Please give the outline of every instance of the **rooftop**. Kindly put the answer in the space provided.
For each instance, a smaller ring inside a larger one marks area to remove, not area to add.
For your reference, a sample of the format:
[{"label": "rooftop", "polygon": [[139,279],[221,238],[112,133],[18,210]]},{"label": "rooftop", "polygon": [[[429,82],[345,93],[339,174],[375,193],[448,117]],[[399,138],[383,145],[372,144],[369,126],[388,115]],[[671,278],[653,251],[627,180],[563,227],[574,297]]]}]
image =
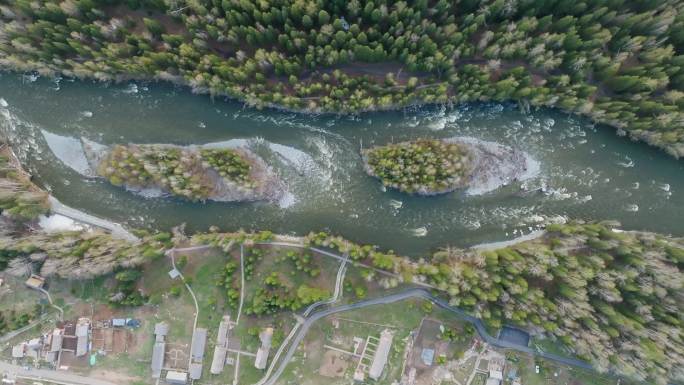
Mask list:
[{"label": "rooftop", "polygon": [[434,349],[426,348],[424,348],[421,353],[421,358],[424,364],[428,366],[431,366],[433,362],[435,353]]},{"label": "rooftop", "polygon": [[168,334],[168,330],[169,328],[167,324],[163,322],[159,323],[158,323],[155,325],[154,334],[158,336],[165,336]]},{"label": "rooftop", "polygon": [[206,343],[207,333],[207,329],[201,328],[197,328],[193,334],[191,352],[191,356],[194,361],[202,361],[204,356],[204,352]]},{"label": "rooftop", "polygon": [[31,288],[35,288],[39,289],[43,288],[44,284],[45,284],[45,280],[43,277],[33,274],[32,274],[29,279],[24,283]]},{"label": "rooftop", "polygon": [[199,379],[201,377],[203,365],[200,363],[192,363],[189,369],[189,373],[190,379],[195,380]]},{"label": "rooftop", "polygon": [[153,347],[152,362],[151,361],[152,377],[155,378],[160,378],[161,372],[164,362],[165,346],[165,342],[156,342]]},{"label": "rooftop", "polygon": [[175,371],[169,371],[166,373],[166,377],[165,379],[167,383],[172,384],[186,384],[187,382],[187,373]]},{"label": "rooftop", "polygon": [[381,333],[380,339],[378,344],[377,349],[372,361],[369,371],[369,377],[376,380],[380,378],[387,362],[393,338],[393,334],[389,330],[385,329]]},{"label": "rooftop", "polygon": [[24,349],[25,345],[24,343],[20,343],[22,344],[15,345],[12,350],[12,357],[15,358],[23,358],[24,356]]},{"label": "rooftop", "polygon": [[210,370],[211,374],[218,374],[222,373],[225,365],[227,351],[225,347],[217,346],[215,348]]}]

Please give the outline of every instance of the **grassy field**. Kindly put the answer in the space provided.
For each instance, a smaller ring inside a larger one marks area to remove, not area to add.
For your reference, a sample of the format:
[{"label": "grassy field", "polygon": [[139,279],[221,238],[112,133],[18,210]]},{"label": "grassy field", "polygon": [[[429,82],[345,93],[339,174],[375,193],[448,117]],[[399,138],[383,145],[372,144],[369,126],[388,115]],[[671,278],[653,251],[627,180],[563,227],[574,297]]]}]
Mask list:
[{"label": "grassy field", "polygon": [[325,377],[319,373],[327,350],[323,345],[330,345],[346,351],[353,351],[354,337],[365,339],[369,335],[377,337],[386,328],[394,332],[392,348],[388,362],[383,375],[380,380],[373,382],[382,385],[388,385],[400,379],[406,344],[410,332],[419,326],[421,320],[425,314],[422,300],[412,300],[393,304],[374,306],[350,312],[340,313],[319,321],[313,326],[300,346],[296,355],[288,366],[278,383],[282,385],[300,384],[304,385],[333,384],[348,384],[356,365],[357,360],[348,356],[337,356],[342,360],[346,360],[346,369],[343,377]]},{"label": "grassy field", "polygon": [[44,297],[37,291],[28,289],[23,282],[26,280],[16,278],[7,274],[1,275],[0,276],[5,281],[0,288],[0,311],[4,312],[9,311],[14,311],[18,313],[33,311],[35,305],[41,303]]},{"label": "grassy field", "polygon": [[[519,375],[523,384],[536,385],[618,385],[618,379],[592,371],[574,368],[552,362],[547,360],[535,359],[529,356],[520,354],[515,354],[518,360],[517,365]],[[540,373],[535,373],[535,365],[540,365]],[[621,385],[628,385],[629,383],[622,380]]]}]

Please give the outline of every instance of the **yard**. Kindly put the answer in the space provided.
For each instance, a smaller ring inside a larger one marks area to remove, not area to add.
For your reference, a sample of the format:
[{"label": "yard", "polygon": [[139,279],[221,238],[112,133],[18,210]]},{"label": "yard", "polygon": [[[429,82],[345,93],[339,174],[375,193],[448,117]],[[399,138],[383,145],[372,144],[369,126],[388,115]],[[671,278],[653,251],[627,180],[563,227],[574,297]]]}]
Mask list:
[{"label": "yard", "polygon": [[[312,327],[278,383],[282,385],[291,385],[348,384],[357,365],[358,359],[346,353],[332,354],[333,350],[326,348],[324,344],[349,352],[354,350],[354,336],[365,341],[368,336],[378,337],[385,328],[394,333],[392,346],[386,367],[381,378],[374,384],[388,385],[400,380],[409,334],[418,327],[425,313],[424,300],[411,300],[385,305],[377,305],[349,312],[339,313],[316,322]],[[338,371],[343,368],[342,377]]]},{"label": "yard", "polygon": [[[517,367],[522,384],[528,385],[618,385],[618,379],[592,371],[569,367],[545,360],[535,359],[529,356],[520,354],[515,354],[518,360]],[[540,365],[540,373],[535,373],[535,365]],[[629,383],[623,380],[619,383],[623,385],[628,385]]]}]

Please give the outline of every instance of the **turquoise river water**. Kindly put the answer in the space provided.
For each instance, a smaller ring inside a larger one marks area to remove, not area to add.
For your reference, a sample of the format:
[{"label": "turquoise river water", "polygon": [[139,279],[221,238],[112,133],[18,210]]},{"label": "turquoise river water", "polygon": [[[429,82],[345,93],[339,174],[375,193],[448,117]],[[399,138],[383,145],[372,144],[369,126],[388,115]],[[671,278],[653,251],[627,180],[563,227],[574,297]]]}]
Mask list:
[{"label": "turquoise river water", "polygon": [[[612,219],[620,221],[626,229],[649,230],[684,236],[684,163],[657,150],[614,134],[616,130],[553,110],[520,112],[515,105],[481,104],[453,107],[424,107],[392,112],[366,113],[354,116],[312,115],[248,108],[239,102],[194,95],[184,88],[163,84],[134,83],[111,85],[65,80],[59,81],[0,73],[0,129],[10,134],[20,157],[37,182],[65,204],[130,226],[167,229],[184,221],[189,230],[203,230],[214,224],[224,229],[267,229],[283,233],[303,234],[311,230],[328,230],[359,242],[372,243],[414,256],[443,245],[466,246],[524,235],[546,223],[573,219]],[[172,198],[145,198],[98,180],[86,179],[57,160],[46,144],[42,131],[64,136],[83,137],[105,144],[130,143],[197,144],[247,138],[252,148],[266,159],[285,179],[292,195],[289,200],[278,203],[194,203]],[[379,182],[363,173],[359,147],[424,137],[442,138],[455,136],[473,137],[523,149],[540,164],[539,171],[527,179],[485,194],[454,193],[430,198],[408,196],[394,191],[383,191]]]}]

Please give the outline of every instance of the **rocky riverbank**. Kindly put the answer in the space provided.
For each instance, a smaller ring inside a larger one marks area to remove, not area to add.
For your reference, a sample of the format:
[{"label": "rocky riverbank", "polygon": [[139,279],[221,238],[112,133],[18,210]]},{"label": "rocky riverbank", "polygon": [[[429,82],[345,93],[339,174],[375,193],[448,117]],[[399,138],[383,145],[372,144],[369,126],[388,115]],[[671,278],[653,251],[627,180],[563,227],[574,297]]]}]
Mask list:
[{"label": "rocky riverbank", "polygon": [[450,142],[457,143],[467,148],[472,156],[470,174],[466,182],[468,195],[479,195],[487,193],[509,184],[531,178],[538,174],[540,167],[539,163],[528,154],[518,149],[502,145],[498,143],[486,141],[470,137],[455,137],[444,140]]},{"label": "rocky riverbank", "polygon": [[493,142],[489,142],[469,137],[456,137],[444,139],[422,139],[363,150],[362,156],[366,173],[381,180],[384,186],[408,193],[424,196],[433,196],[464,189],[468,195],[479,195],[493,191],[505,185],[532,177],[538,173],[540,165],[525,152]]}]

